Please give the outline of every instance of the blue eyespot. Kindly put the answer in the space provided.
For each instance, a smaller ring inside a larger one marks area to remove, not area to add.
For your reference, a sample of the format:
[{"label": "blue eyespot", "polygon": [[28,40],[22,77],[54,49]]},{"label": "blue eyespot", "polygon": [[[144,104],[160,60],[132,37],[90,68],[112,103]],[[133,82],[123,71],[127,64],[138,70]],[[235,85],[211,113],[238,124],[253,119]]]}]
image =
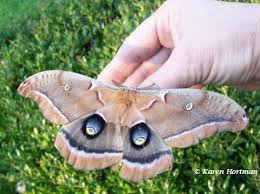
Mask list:
[{"label": "blue eyespot", "polygon": [[143,147],[149,142],[150,134],[150,128],[144,123],[140,123],[134,126],[130,129],[130,140],[133,145],[138,148]]},{"label": "blue eyespot", "polygon": [[103,118],[97,114],[95,114],[91,116],[86,119],[83,126],[83,131],[86,136],[90,138],[93,138],[97,136],[102,132],[104,128],[106,123],[105,122]]}]

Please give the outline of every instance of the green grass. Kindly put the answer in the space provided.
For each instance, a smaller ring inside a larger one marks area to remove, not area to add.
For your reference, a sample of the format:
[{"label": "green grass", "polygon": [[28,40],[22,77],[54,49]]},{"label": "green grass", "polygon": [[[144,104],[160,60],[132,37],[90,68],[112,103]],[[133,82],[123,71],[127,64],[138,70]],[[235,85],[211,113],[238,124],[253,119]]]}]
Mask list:
[{"label": "green grass", "polygon": [[[19,182],[26,184],[26,193],[103,193],[202,193],[260,193],[260,185],[259,170],[257,175],[196,175],[192,170],[196,168],[205,169],[259,169],[260,130],[260,92],[241,92],[228,87],[210,87],[210,89],[229,96],[235,100],[245,108],[251,119],[251,126],[241,133],[221,133],[190,148],[184,149],[173,149],[175,160],[173,169],[154,178],[140,183],[129,183],[119,178],[118,172],[113,172],[108,169],[99,171],[81,172],[74,170],[58,153],[52,145],[60,127],[50,123],[44,119],[37,107],[32,101],[17,95],[16,88],[25,78],[37,72],[49,69],[61,69],[73,71],[95,77],[113,56],[125,37],[145,18],[158,8],[161,2],[146,0],[129,0],[125,1],[115,0],[99,0],[87,1],[81,0],[35,1],[1,0],[0,5],[0,30],[0,99],[0,193],[14,193],[15,185]],[[15,2],[24,2],[20,6]]]},{"label": "green grass", "polygon": [[7,43],[9,40],[13,39],[16,32],[19,31],[20,33],[23,32],[30,30],[30,28],[26,28],[22,27],[27,24],[28,27],[29,27],[30,20],[33,15],[34,18],[37,14],[38,9],[39,11],[39,0],[1,0],[0,3],[0,27],[1,25],[0,32],[0,45]]}]

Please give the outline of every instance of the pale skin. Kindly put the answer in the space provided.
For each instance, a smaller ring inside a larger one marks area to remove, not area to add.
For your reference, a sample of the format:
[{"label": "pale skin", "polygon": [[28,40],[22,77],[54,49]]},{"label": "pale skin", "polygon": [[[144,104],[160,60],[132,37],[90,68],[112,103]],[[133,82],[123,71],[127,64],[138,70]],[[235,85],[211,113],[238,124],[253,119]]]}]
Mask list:
[{"label": "pale skin", "polygon": [[142,87],[153,85],[159,88],[183,88],[193,86],[197,84],[224,85],[230,85],[245,89],[255,90],[260,88],[260,4],[233,3],[223,2],[212,0],[168,0],[162,4],[158,10],[139,25],[125,40],[115,56],[112,60],[101,73],[97,79],[110,83],[115,82],[128,87]]}]

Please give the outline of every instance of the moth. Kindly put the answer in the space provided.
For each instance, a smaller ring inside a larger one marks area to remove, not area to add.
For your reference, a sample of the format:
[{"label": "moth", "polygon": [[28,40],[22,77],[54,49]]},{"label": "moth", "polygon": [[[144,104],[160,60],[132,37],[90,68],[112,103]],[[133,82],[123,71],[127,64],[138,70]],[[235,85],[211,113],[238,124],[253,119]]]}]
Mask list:
[{"label": "moth", "polygon": [[26,79],[18,88],[18,92],[23,96],[32,98],[38,105],[45,117],[50,121],[57,124],[63,125],[56,138],[54,145],[60,153],[74,168],[82,170],[89,170],[120,167],[120,175],[123,179],[136,182],[153,177],[160,173],[170,170],[173,162],[172,147],[183,148],[196,144],[201,140],[209,137],[217,132],[228,131],[236,132],[245,128],[248,124],[249,120],[245,111],[233,100],[218,93],[196,89],[136,89],[112,85],[72,72],[57,70],[51,70],[38,73]]}]

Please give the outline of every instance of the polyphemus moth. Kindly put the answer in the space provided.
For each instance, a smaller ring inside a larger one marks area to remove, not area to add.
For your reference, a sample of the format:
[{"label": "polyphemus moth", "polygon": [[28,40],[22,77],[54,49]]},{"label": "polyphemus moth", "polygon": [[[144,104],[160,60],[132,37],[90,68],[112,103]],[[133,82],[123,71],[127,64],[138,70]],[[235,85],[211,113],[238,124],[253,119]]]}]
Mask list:
[{"label": "polyphemus moth", "polygon": [[248,123],[247,113],[234,101],[218,93],[196,89],[136,89],[119,86],[110,85],[76,73],[57,70],[51,70],[38,73],[28,78],[19,86],[18,91],[23,96],[32,98],[37,103],[43,114],[48,120],[54,123],[63,125],[57,136],[54,144],[62,156],[73,166],[77,169],[86,170],[100,169],[111,167],[121,166],[120,176],[129,181],[139,181],[153,177],[160,173],[171,169],[173,160],[171,147],[184,148],[196,144],[201,140],[221,131],[230,131],[235,132],[244,129]]}]

